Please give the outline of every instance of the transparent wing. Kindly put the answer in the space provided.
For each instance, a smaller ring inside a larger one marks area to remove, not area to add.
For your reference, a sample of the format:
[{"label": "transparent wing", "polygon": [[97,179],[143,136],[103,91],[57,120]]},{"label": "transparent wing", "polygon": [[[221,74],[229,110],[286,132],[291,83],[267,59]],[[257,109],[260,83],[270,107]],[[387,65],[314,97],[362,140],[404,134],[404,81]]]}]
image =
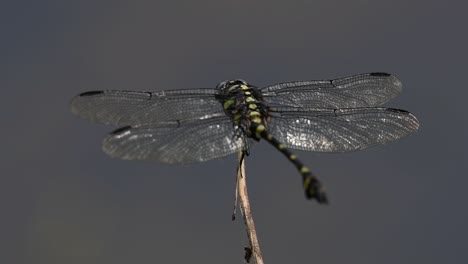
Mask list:
[{"label": "transparent wing", "polygon": [[265,87],[261,89],[265,101],[272,106],[286,106],[305,107],[328,108],[349,108],[378,106],[397,96],[401,91],[402,84],[395,76],[385,73],[368,73],[331,80],[300,81],[283,83],[271,86]]},{"label": "transparent wing", "polygon": [[73,98],[71,104],[71,111],[81,117],[95,122],[112,125],[128,125],[151,124],[165,121],[211,117],[212,114],[224,112],[221,103],[215,99],[216,89],[186,89],[184,90],[173,90],[154,92],[119,91],[113,90],[85,92]]},{"label": "transparent wing", "polygon": [[397,109],[385,108],[325,109],[312,109],[298,110],[298,108],[285,108],[278,112],[273,111],[271,121],[268,127],[270,133],[278,139],[283,142],[285,146],[290,148],[310,151],[327,152],[342,152],[359,150],[377,144],[384,144],[401,138],[409,134],[418,129],[419,125],[418,121],[415,116],[406,111]]},{"label": "transparent wing", "polygon": [[166,122],[159,124],[135,126],[129,126],[118,129],[105,138],[103,144],[103,150],[110,156],[124,159],[135,160],[153,160],[170,164],[182,164],[196,162],[200,162],[223,157],[236,152],[245,146],[243,139],[235,136],[235,130],[230,119],[225,116],[185,122]]}]

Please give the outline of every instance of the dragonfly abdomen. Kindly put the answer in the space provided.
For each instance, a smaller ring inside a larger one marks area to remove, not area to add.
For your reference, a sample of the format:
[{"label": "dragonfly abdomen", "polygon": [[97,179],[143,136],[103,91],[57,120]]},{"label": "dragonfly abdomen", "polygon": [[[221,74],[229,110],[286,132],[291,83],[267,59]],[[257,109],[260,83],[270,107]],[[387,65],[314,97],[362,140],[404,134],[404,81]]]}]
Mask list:
[{"label": "dragonfly abdomen", "polygon": [[231,117],[235,126],[240,128],[245,135],[258,141],[263,138],[271,144],[288,158],[295,166],[302,176],[305,194],[308,199],[315,199],[320,203],[327,203],[327,198],[324,192],[321,184],[318,180],[304,164],[289,150],[283,144],[267,131],[269,116],[269,109],[263,100],[261,93],[256,87],[252,86],[241,80],[235,80],[220,84],[218,87],[222,88],[223,95],[221,100],[225,113]]},{"label": "dragonfly abdomen", "polygon": [[262,138],[268,142],[287,157],[295,166],[302,176],[303,182],[303,186],[305,194],[308,199],[316,199],[320,203],[326,204],[328,201],[327,197],[319,180],[312,173],[309,168],[302,163],[295,154],[294,154],[279,141],[271,134],[267,130],[265,126],[261,124],[252,124],[250,129],[253,133]]}]

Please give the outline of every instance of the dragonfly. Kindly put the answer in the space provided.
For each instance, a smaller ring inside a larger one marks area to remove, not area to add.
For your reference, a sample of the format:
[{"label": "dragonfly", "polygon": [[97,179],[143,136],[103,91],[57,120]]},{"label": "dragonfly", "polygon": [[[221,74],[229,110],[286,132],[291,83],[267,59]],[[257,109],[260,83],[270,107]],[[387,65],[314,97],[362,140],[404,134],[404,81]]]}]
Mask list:
[{"label": "dragonfly", "polygon": [[314,199],[319,203],[326,204],[328,199],[323,186],[316,176],[290,149],[318,152],[346,152],[360,150],[370,146],[389,143],[410,134],[418,129],[419,123],[416,117],[408,111],[380,106],[400,94],[402,89],[402,82],[393,75],[381,72],[373,72],[329,80],[295,81],[276,84],[264,87],[257,87],[239,79],[223,81],[214,88],[204,88],[152,91],[128,91],[112,90],[90,91],[82,93],[74,97],[71,102],[71,111],[78,116],[95,122],[119,127],[104,138],[102,147],[104,152],[112,157],[130,160],[149,160],[169,164],[185,164],[206,161],[223,157],[240,152],[248,154],[254,144],[262,140],[269,143],[280,152],[295,166],[302,178],[303,189],[307,199]]}]

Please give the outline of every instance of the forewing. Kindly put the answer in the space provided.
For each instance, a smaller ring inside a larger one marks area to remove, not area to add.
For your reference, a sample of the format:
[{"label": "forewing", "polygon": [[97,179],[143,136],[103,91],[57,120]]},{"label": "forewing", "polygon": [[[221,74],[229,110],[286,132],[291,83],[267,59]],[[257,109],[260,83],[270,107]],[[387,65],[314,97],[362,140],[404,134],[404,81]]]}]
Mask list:
[{"label": "forewing", "polygon": [[145,125],[130,127],[124,127],[115,131],[107,136],[104,140],[103,147],[104,152],[113,157],[131,160],[152,160],[164,163],[173,164],[183,164],[195,162],[200,162],[223,157],[236,152],[244,146],[241,138],[235,137],[234,129],[231,120],[225,116],[221,116],[207,119],[184,122],[168,122],[151,125]]},{"label": "forewing", "polygon": [[368,108],[330,109],[308,109],[286,108],[277,112],[273,111],[271,121],[268,127],[271,134],[290,148],[310,151],[325,152],[339,152],[354,151],[378,144],[384,144],[401,138],[409,134],[418,129],[419,125],[418,121],[415,116],[408,112],[403,110],[387,108]]},{"label": "forewing", "polygon": [[395,76],[385,73],[367,73],[331,80],[299,81],[283,83],[266,87],[261,89],[265,100],[269,105],[274,106],[316,107],[317,108],[350,108],[378,106],[397,96],[401,92],[402,84]]},{"label": "forewing", "polygon": [[71,104],[71,111],[83,118],[99,123],[111,125],[129,125],[152,124],[166,121],[187,119],[206,118],[212,115],[223,111],[222,105],[215,99],[216,89],[186,89],[184,90],[173,90],[153,92],[119,91],[115,90],[95,91],[83,93],[73,98]]}]

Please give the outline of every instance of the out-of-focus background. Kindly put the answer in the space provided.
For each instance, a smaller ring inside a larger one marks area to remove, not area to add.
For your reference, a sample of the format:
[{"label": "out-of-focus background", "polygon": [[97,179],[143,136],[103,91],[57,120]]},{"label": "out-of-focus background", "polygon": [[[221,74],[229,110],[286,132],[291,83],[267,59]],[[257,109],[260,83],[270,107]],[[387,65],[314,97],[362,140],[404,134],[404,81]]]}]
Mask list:
[{"label": "out-of-focus background", "polygon": [[298,1],[144,1],[28,1],[3,1],[0,7],[1,170],[0,183],[0,263],[241,263],[247,241],[242,221],[231,222],[236,157],[187,166],[170,166],[154,163],[111,159],[101,151],[101,139],[114,128],[91,123],[72,115],[69,110],[70,99],[79,92],[102,89],[157,90],[215,86],[224,79],[242,78],[258,86],[286,81],[335,78],[365,72],[384,71],[396,74],[405,85],[402,95],[387,105],[412,111],[422,123],[418,132],[395,143],[346,154],[296,153],[322,178],[332,202],[326,207],[304,199],[298,172],[283,156],[266,143],[256,145],[247,160],[248,185],[265,263],[400,263],[467,263],[468,212],[467,207],[467,85],[466,81],[468,34],[467,4],[462,1],[340,1],[334,0]]}]

